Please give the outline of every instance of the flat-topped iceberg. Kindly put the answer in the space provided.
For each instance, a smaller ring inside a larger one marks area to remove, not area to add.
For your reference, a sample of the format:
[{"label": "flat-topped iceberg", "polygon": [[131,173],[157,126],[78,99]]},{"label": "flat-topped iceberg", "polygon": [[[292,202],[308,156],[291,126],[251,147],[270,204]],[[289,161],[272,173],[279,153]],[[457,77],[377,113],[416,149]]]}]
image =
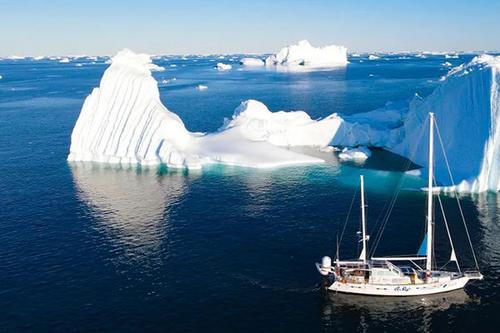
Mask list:
[{"label": "flat-topped iceberg", "polygon": [[330,45],[318,48],[314,47],[306,40],[302,40],[295,44],[282,48],[279,52],[268,57],[264,62],[268,65],[272,65],[293,67],[320,68],[335,67],[347,65],[347,49],[343,46]]}]

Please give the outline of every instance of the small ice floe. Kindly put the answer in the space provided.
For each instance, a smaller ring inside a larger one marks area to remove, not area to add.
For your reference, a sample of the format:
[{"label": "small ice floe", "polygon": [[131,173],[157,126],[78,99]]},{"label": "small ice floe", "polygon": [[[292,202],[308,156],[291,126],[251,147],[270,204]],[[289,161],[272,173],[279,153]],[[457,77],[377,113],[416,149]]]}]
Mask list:
[{"label": "small ice floe", "polygon": [[374,77],[374,74],[370,74],[367,76],[371,77]]},{"label": "small ice floe", "polygon": [[3,78],[1,74],[0,77],[1,80]]},{"label": "small ice floe", "polygon": [[319,149],[322,152],[327,152],[325,153],[339,151],[339,149],[333,146],[326,146]]},{"label": "small ice floe", "polygon": [[173,81],[176,81],[176,78],[174,77],[171,79],[164,79],[160,82],[163,84],[168,84]]},{"label": "small ice floe", "polygon": [[344,161],[348,161],[363,162],[371,156],[371,152],[367,147],[361,146],[362,147],[352,148],[344,148],[340,154],[339,153],[339,158]]},{"label": "small ice floe", "polygon": [[76,67],[80,67],[84,66],[80,63],[75,64]]},{"label": "small ice floe", "polygon": [[66,57],[61,59],[60,58],[59,63],[69,63],[70,61],[70,59]]},{"label": "small ice floe", "polygon": [[176,64],[172,64],[171,63],[170,67],[174,68],[178,66]]},{"label": "small ice floe", "polygon": [[253,67],[260,66],[264,66],[265,64],[265,63],[262,59],[252,58],[243,58],[239,61],[241,65],[246,66]]},{"label": "small ice floe", "polygon": [[445,57],[445,59],[455,59],[459,58],[458,54],[446,54]]},{"label": "small ice floe", "polygon": [[356,53],[353,53],[352,52],[351,57],[360,57],[360,54]]},{"label": "small ice floe", "polygon": [[201,85],[201,84],[197,86],[196,89],[196,90],[201,91],[209,89],[207,88],[209,87],[205,85]]},{"label": "small ice floe", "polygon": [[375,55],[369,55],[368,59],[371,60],[376,60],[380,59],[380,57]]},{"label": "small ice floe", "polygon": [[153,72],[161,72],[165,71],[165,68],[161,66],[157,65],[153,63],[152,63],[148,65],[149,69]]},{"label": "small ice floe", "polygon": [[453,65],[449,62],[445,62],[441,65],[444,67],[450,67]]},{"label": "small ice floe", "polygon": [[220,71],[223,71],[232,69],[232,66],[228,64],[221,63],[217,63],[216,67],[215,68]]},{"label": "small ice floe", "polygon": [[42,60],[46,58],[43,56],[36,56],[32,58],[34,59],[32,60],[37,61]]},{"label": "small ice floe", "polygon": [[222,55],[217,58],[219,59],[225,59],[225,56],[222,56]]}]

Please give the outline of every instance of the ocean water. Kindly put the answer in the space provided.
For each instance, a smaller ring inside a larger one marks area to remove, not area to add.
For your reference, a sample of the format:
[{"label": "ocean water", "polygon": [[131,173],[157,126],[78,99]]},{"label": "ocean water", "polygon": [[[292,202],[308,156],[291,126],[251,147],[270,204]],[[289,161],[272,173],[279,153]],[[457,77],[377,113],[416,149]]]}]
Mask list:
[{"label": "ocean water", "polygon": [[[158,331],[171,332],[280,332],[449,331],[494,330],[500,322],[496,314],[500,309],[500,197],[493,193],[460,197],[485,280],[467,286],[466,290],[429,297],[394,299],[352,296],[324,292],[314,265],[324,255],[334,255],[336,235],[346,218],[361,173],[366,177],[369,232],[375,235],[381,213],[399,183],[404,184],[377,251],[379,255],[416,253],[424,232],[425,194],[416,190],[425,183],[420,179],[402,176],[403,159],[377,150],[364,166],[339,162],[333,154],[321,153],[328,163],[321,165],[259,170],[214,165],[199,171],[168,170],[163,168],[112,167],[94,164],[70,164],[66,161],[72,130],[85,97],[97,86],[106,66],[103,60],[78,59],[66,64],[51,60],[0,60],[0,170],[0,330],[34,332],[105,331],[128,332]],[[231,63],[230,57],[162,57],[154,60],[167,71],[155,73],[164,105],[181,117],[190,131],[216,131],[242,100],[252,98],[262,101],[272,110],[304,110],[316,119],[333,113],[350,114],[372,110],[388,102],[429,95],[448,70],[441,64],[448,60],[455,66],[473,58],[467,54],[452,60],[435,54],[422,58],[412,56],[388,55],[371,62],[366,57],[352,58],[345,69],[294,73],[241,67],[235,62],[232,71],[218,72],[212,68],[217,61]],[[443,197],[462,268],[474,267],[453,197]],[[358,250],[356,238],[359,218],[356,208],[346,230],[341,257],[355,257]],[[442,225],[438,219],[436,252],[439,264],[445,264],[450,252]],[[194,89],[199,83],[209,87],[204,92]]]}]

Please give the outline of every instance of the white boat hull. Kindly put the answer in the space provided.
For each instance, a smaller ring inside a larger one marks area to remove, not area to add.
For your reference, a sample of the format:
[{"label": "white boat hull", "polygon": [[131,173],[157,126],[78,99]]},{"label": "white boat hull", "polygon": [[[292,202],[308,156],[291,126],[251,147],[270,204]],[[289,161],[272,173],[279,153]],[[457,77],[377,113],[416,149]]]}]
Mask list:
[{"label": "white boat hull", "polygon": [[463,288],[471,278],[467,276],[463,276],[458,278],[446,281],[420,284],[388,285],[369,284],[357,283],[347,283],[336,281],[329,286],[327,290],[338,292],[364,295],[383,296],[412,296],[427,295],[447,292]]}]

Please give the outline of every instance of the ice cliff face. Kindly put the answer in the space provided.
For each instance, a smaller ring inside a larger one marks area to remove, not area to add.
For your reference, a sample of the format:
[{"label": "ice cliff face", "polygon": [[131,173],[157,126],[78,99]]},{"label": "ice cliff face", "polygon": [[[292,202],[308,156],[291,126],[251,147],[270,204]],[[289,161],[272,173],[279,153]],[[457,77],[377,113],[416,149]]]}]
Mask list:
[{"label": "ice cliff face", "polygon": [[[410,157],[415,149],[413,160],[424,167],[427,163],[427,148],[425,144],[415,145],[421,133],[421,129],[427,129],[426,119],[429,112],[434,112],[454,178],[458,190],[464,192],[500,191],[500,57],[483,55],[474,58],[470,63],[459,66],[451,70],[441,85],[429,96],[422,100],[416,99],[410,104],[410,108],[404,122],[402,141],[399,145],[388,145],[388,148],[404,156]],[[445,186],[451,184],[449,178],[443,157],[436,141],[436,156],[435,176],[437,180]],[[424,141],[428,136],[428,132],[423,132]]]},{"label": "ice cliff face", "polygon": [[342,46],[331,45],[317,48],[312,46],[307,40],[302,40],[296,44],[285,47],[275,54],[268,57],[265,61],[267,65],[287,66],[292,68],[297,66],[309,68],[318,68],[343,66],[347,65],[347,49]]}]

